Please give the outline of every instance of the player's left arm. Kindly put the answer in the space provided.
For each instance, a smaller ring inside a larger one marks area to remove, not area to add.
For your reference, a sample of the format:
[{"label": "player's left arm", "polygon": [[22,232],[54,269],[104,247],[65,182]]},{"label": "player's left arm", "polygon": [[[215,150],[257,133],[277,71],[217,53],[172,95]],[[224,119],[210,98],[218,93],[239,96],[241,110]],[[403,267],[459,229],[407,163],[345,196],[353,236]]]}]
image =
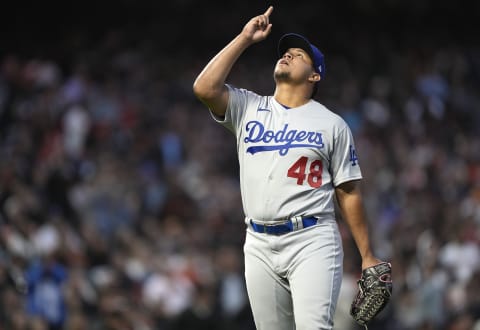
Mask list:
[{"label": "player's left arm", "polygon": [[366,220],[362,197],[359,185],[359,180],[353,180],[342,183],[335,188],[335,192],[338,205],[344,219],[348,225],[362,259],[362,269],[372,266],[381,262],[382,261],[378,259],[372,254],[371,244],[369,236],[368,224]]}]

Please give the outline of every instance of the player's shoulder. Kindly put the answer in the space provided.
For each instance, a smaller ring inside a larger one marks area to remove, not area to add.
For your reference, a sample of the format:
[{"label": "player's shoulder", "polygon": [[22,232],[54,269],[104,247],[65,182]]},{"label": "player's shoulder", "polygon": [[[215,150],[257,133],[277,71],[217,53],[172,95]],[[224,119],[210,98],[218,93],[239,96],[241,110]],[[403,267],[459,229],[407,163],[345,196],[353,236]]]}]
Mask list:
[{"label": "player's shoulder", "polygon": [[234,94],[240,96],[246,97],[252,99],[258,99],[263,97],[255,92],[245,88],[240,88],[230,84],[226,84],[227,87],[230,94]]},{"label": "player's shoulder", "polygon": [[316,112],[320,115],[332,125],[337,127],[338,129],[342,129],[349,126],[348,125],[346,121],[345,121],[343,117],[331,110],[326,106],[318,101],[314,99],[312,99],[312,103]]}]

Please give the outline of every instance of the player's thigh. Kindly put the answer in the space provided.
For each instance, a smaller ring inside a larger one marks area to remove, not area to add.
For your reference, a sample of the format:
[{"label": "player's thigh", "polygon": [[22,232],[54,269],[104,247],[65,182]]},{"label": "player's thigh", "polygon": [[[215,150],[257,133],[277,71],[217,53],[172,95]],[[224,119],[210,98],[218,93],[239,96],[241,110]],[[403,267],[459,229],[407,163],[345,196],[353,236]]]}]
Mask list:
[{"label": "player's thigh", "polygon": [[245,276],[248,295],[256,327],[259,330],[294,330],[293,311],[292,302],[290,294],[290,290],[287,283],[275,274],[269,261],[268,250],[264,250],[254,242],[247,237],[244,249],[245,257]]},{"label": "player's thigh", "polygon": [[320,236],[310,242],[308,248],[301,252],[289,277],[295,316],[296,330],[307,330],[332,329],[335,310],[341,285],[343,269],[343,251],[341,243],[341,239],[335,223],[331,226],[327,226],[321,230],[315,229],[320,232]]}]

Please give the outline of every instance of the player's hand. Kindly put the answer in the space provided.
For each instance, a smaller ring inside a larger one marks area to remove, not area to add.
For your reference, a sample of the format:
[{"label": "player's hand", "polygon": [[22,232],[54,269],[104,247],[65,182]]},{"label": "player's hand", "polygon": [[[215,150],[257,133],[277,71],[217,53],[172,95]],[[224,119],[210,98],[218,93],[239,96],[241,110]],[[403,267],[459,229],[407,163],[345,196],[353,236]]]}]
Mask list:
[{"label": "player's hand", "polygon": [[242,31],[242,35],[252,43],[255,43],[264,40],[270,33],[273,25],[269,21],[269,17],[273,10],[273,6],[270,6],[265,13],[257,16],[251,19],[244,27]]}]

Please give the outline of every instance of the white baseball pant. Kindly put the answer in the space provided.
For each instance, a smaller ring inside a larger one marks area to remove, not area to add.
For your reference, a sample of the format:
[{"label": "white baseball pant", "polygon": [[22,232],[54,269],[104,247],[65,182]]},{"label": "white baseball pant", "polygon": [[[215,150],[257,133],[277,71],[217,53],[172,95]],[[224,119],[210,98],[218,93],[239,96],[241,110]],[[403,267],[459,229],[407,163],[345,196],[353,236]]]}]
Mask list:
[{"label": "white baseball pant", "polygon": [[257,233],[248,227],[244,246],[245,262],[245,277],[249,299],[255,323],[258,330],[307,330],[332,329],[334,315],[341,284],[343,271],[343,251],[341,237],[335,220],[325,220],[314,226],[278,236],[269,234]]}]

